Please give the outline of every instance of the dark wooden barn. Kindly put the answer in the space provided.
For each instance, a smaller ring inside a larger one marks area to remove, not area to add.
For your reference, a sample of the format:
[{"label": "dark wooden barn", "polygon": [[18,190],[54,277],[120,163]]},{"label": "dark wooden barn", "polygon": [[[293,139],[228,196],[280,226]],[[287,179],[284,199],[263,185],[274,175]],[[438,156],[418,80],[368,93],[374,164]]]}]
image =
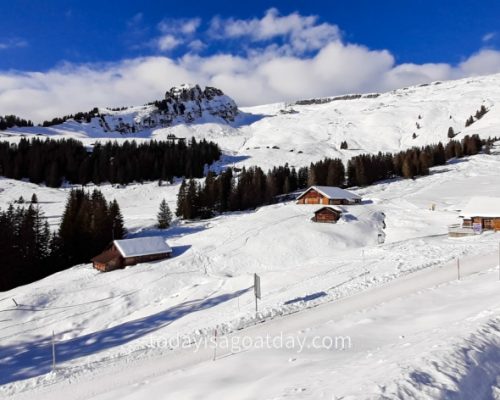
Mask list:
[{"label": "dark wooden barn", "polygon": [[164,259],[171,256],[172,250],[162,237],[148,237],[132,239],[116,240],[103,252],[92,259],[93,267],[103,272],[105,272],[140,263]]},{"label": "dark wooden barn", "polygon": [[335,208],[330,206],[326,206],[321,208],[314,212],[314,217],[311,219],[315,222],[324,223],[336,223],[340,218],[342,214],[343,213],[339,210]]}]

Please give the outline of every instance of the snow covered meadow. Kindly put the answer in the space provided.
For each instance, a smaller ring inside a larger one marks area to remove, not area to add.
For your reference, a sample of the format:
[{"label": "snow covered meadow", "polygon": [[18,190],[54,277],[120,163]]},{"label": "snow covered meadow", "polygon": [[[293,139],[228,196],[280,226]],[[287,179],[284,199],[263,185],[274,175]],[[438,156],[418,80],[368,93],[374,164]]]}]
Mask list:
[{"label": "snow covered meadow", "polygon": [[[153,346],[150,338],[182,336],[193,338],[212,336],[215,328],[221,334],[255,324],[252,273],[261,274],[263,293],[258,318],[286,322],[281,316],[321,303],[335,305],[336,301],[397,280],[415,271],[448,268],[455,277],[454,257],[467,257],[463,269],[480,259],[479,271],[495,268],[499,234],[488,233],[475,237],[452,239],[447,237],[447,225],[458,221],[458,211],[465,205],[464,186],[476,194],[500,196],[500,187],[492,185],[500,172],[500,155],[476,155],[434,170],[430,176],[412,180],[386,182],[356,191],[365,198],[363,205],[343,206],[346,215],[337,225],[315,224],[309,220],[317,206],[286,203],[263,207],[253,212],[227,214],[211,220],[180,224],[165,231],[154,230],[155,211],[161,198],[166,198],[174,207],[177,184],[160,187],[155,183],[117,188],[102,186],[104,193],[120,202],[131,236],[164,235],[174,250],[174,258],[102,274],[88,264],[77,266],[32,284],[4,293],[0,300],[2,314],[1,325],[2,394],[11,395],[21,390],[41,388],[51,397],[58,395],[44,386],[58,381],[62,386],[68,377],[84,385],[88,373],[96,379],[100,369],[120,365],[124,359],[146,359],[177,352]],[[419,289],[410,282],[393,302],[379,308],[364,304],[351,315],[338,314],[350,335],[354,328],[359,341],[377,330],[378,318],[365,320],[364,313],[385,313],[386,322],[406,333],[413,326],[423,334],[431,331],[440,340],[452,330],[456,341],[466,340],[478,325],[474,322],[468,330],[452,329],[440,315],[447,313],[422,294],[409,295]],[[51,189],[4,179],[0,183],[3,201],[7,203],[22,194],[36,192],[45,213],[56,222],[61,213],[67,189]],[[369,354],[402,347],[405,340],[397,338],[368,349],[328,354],[342,364],[361,357],[364,361],[355,368],[361,368],[359,390],[366,387],[365,374],[374,373]],[[391,314],[386,309],[401,304],[413,313],[425,301],[440,311],[430,310],[432,324],[408,321],[405,329],[399,320],[410,318],[402,312]],[[468,317],[491,323],[492,311],[486,311],[498,300],[496,293],[461,310]],[[493,291],[497,273],[491,272],[473,278],[465,284],[474,288],[467,296],[479,295],[488,288]],[[451,296],[451,307],[459,306],[464,289],[455,283],[440,290],[434,296]],[[285,397],[296,378],[275,379],[275,385],[257,385]],[[52,331],[56,333],[60,373],[46,375],[51,369],[50,338]],[[403,370],[417,368],[408,357],[400,357],[387,377],[396,379],[403,371],[395,366],[407,362]],[[330,393],[348,393],[358,386],[349,384],[342,389],[336,383]],[[204,364],[196,364],[189,373],[205,375]],[[194,399],[203,392],[203,386],[187,390]],[[306,383],[303,398],[318,398]],[[320,365],[307,370],[309,374],[326,374]],[[247,361],[243,353],[234,357],[235,363]],[[346,334],[335,322],[333,333]],[[385,233],[385,243],[378,244],[379,232]],[[259,354],[254,362],[261,363],[265,354]],[[305,323],[301,328],[305,332],[313,328]],[[390,390],[401,390],[392,381]],[[324,396],[331,391],[322,384]],[[225,371],[234,371],[233,367],[220,367]],[[429,210],[431,203],[436,205],[435,211]],[[273,357],[284,358],[278,351]],[[282,326],[275,321],[275,330]],[[20,305],[15,308],[12,298]]]},{"label": "snow covered meadow", "polygon": [[[490,153],[464,158],[432,169],[430,175],[413,180],[398,179],[352,190],[364,198],[361,205],[343,206],[343,218],[336,224],[315,224],[310,219],[318,206],[285,202],[246,212],[228,213],[209,220],[179,222],[167,230],[155,229],[157,207],[164,197],[174,210],[179,183],[160,186],[155,182],[123,186],[100,185],[106,198],[118,200],[131,237],[164,236],[173,250],[173,258],[101,274],[86,263],[58,273],[37,282],[0,294],[0,397],[64,399],[70,398],[128,399],[156,398],[168,392],[168,398],[261,398],[265,399],[441,398],[500,398],[498,377],[500,341],[498,262],[498,232],[463,238],[448,238],[446,226],[459,222],[458,216],[471,196],[500,196],[500,143]],[[233,125],[214,120],[192,125],[181,124],[138,134],[143,141],[168,135],[203,137],[218,142],[226,153],[222,164],[273,166],[286,163],[300,167],[325,156],[346,158],[362,152],[393,151],[446,139],[448,126],[454,126],[460,137],[478,132],[482,137],[495,136],[500,115],[494,106],[500,93],[495,85],[500,75],[395,91],[378,97],[331,102],[319,105],[272,105],[247,109]],[[289,335],[311,341],[313,337],[350,337],[351,346],[342,350],[310,348],[266,349],[252,347],[235,351],[205,347],[199,350],[165,347],[167,339],[180,336],[192,342],[214,337],[216,331],[220,338]],[[58,225],[69,188],[54,189],[19,181],[0,179],[0,207],[34,193],[53,228]],[[21,133],[76,137],[88,144],[110,135],[95,134],[96,127],[68,122],[57,127],[13,129],[1,138],[16,141]],[[254,272],[261,276],[263,297],[256,316],[252,285]],[[490,110],[484,118],[465,129],[462,122],[484,103]],[[51,332],[55,332],[57,367],[52,373]],[[462,281],[457,281],[456,258],[462,259]],[[339,150],[341,140],[348,140],[350,150]],[[416,140],[411,136],[420,120]],[[294,108],[298,114],[279,111]]]}]

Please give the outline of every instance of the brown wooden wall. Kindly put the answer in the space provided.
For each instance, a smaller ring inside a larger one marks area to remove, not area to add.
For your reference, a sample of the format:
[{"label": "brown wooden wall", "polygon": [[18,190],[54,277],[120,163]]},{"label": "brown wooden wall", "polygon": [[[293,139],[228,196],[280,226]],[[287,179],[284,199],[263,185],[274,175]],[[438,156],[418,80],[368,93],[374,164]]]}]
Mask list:
[{"label": "brown wooden wall", "polygon": [[142,256],[130,257],[124,259],[124,265],[127,266],[134,265],[140,263],[159,260],[164,259],[170,257],[170,253],[162,253],[160,254],[155,254]]},{"label": "brown wooden wall", "polygon": [[474,217],[470,219],[464,219],[463,222],[463,226],[472,226],[472,224],[476,223],[480,223],[483,229],[486,230],[500,230],[500,217],[492,218],[478,217]]},{"label": "brown wooden wall", "polygon": [[334,223],[340,218],[340,214],[338,214],[333,211],[326,209],[322,210],[317,211],[313,217],[313,221],[317,222]]},{"label": "brown wooden wall", "polygon": [[298,204],[328,204],[328,199],[320,193],[313,189],[309,191],[303,196],[303,197],[298,200]]}]

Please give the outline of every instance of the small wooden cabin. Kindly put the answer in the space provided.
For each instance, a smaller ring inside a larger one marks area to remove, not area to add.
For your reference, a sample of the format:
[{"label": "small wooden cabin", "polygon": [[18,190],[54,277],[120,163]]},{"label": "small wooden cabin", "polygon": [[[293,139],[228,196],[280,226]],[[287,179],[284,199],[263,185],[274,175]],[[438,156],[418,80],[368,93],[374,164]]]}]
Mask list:
[{"label": "small wooden cabin", "polygon": [[314,212],[314,216],[311,221],[322,223],[336,223],[340,218],[342,214],[341,210],[335,208],[330,206],[326,206],[319,209]]},{"label": "small wooden cabin", "polygon": [[336,205],[352,205],[361,203],[362,198],[359,196],[346,190],[337,187],[321,186],[312,186],[297,197],[297,204],[313,204]]},{"label": "small wooden cabin", "polygon": [[497,231],[500,230],[500,198],[486,197],[473,197],[462,211],[460,216],[463,220],[461,225],[468,228],[479,227],[483,230],[493,230]]},{"label": "small wooden cabin", "polygon": [[101,271],[105,272],[144,262],[159,260],[167,258],[171,256],[172,250],[162,237],[146,237],[133,239],[116,240],[103,252],[92,259],[93,267]]}]

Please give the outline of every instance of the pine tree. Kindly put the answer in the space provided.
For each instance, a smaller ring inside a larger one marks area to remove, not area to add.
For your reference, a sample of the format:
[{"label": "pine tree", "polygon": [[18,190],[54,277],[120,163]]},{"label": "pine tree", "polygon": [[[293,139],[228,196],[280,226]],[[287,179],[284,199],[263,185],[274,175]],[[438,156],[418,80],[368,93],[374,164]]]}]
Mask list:
[{"label": "pine tree", "polygon": [[313,186],[318,184],[317,174],[315,166],[312,163],[308,171],[308,177],[307,186]]},{"label": "pine tree", "polygon": [[109,208],[109,218],[111,222],[112,230],[112,239],[117,240],[121,239],[126,235],[126,230],[124,226],[124,222],[123,217],[118,203],[115,198],[109,205],[108,210]]},{"label": "pine tree", "polygon": [[409,178],[413,178],[415,175],[414,169],[411,161],[409,156],[408,156],[403,160],[402,171],[403,177],[408,179]]},{"label": "pine tree", "polygon": [[420,175],[429,175],[430,159],[429,155],[424,151],[422,151],[419,156],[419,167]]},{"label": "pine tree", "polygon": [[176,217],[177,216],[178,217],[184,218],[185,214],[185,207],[186,201],[185,201],[187,194],[187,186],[185,180],[183,179],[181,183],[177,197]]},{"label": "pine tree", "polygon": [[31,204],[36,204],[38,203],[38,199],[35,193],[33,193],[31,199]]},{"label": "pine tree", "polygon": [[158,224],[158,228],[163,229],[170,227],[172,220],[172,214],[168,205],[165,199],[163,199],[160,204],[159,209],[159,211],[157,215]]},{"label": "pine tree", "polygon": [[447,137],[448,135],[448,138],[452,139],[455,135],[455,133],[452,127],[449,127]]},{"label": "pine tree", "polygon": [[463,157],[464,154],[462,146],[460,142],[456,141],[454,145],[454,149],[455,157],[459,158]]}]

